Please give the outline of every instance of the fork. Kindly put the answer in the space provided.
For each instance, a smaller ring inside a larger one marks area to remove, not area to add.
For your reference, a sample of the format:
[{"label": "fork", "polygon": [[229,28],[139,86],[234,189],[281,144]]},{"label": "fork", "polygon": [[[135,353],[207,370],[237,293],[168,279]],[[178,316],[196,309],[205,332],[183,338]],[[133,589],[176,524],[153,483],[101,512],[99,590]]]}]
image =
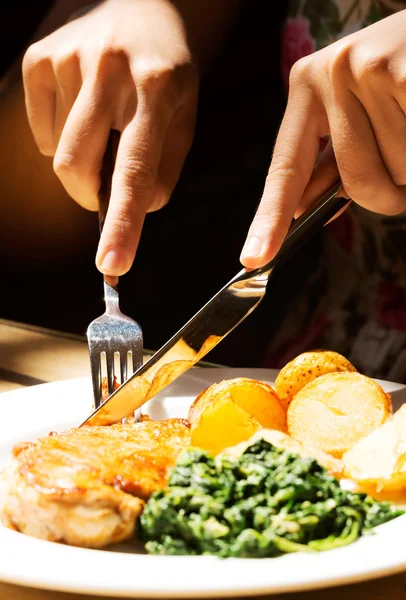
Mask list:
[{"label": "fork", "polygon": [[[120,385],[143,364],[143,340],[141,328],[137,322],[120,311],[119,305],[118,278],[108,278],[104,277],[104,287],[105,313],[91,322],[87,329],[87,338],[88,342],[95,408],[99,407],[103,400],[104,378],[107,378],[108,395],[112,394],[119,379]],[[110,198],[112,177],[119,136],[118,131],[111,131],[105,153],[101,173],[101,185],[98,197],[99,201],[99,224],[101,233],[104,223]]]}]

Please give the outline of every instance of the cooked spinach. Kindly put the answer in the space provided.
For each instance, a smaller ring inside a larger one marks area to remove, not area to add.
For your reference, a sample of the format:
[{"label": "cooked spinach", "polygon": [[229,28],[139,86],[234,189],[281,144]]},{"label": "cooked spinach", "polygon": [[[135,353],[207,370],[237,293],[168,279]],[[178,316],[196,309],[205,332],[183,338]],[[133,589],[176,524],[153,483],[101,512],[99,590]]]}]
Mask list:
[{"label": "cooked spinach", "polygon": [[192,447],[182,453],[171,473],[167,487],[151,496],[139,520],[139,536],[145,543],[148,553],[175,555],[194,555],[209,554],[224,557],[274,557],[288,552],[326,550],[349,544],[374,527],[400,515],[403,511],[393,509],[389,504],[377,502],[368,495],[351,493],[342,489],[337,479],[331,475],[314,459],[301,457],[277,448],[263,440],[248,447],[240,458],[223,457],[215,460],[208,453]]}]

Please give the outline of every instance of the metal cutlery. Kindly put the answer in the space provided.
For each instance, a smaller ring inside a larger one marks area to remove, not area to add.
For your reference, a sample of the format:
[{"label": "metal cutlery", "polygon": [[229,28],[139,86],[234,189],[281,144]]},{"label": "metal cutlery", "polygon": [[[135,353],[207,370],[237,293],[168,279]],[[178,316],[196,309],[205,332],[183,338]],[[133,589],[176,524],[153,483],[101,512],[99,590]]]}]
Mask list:
[{"label": "metal cutlery", "polygon": [[263,298],[271,275],[285,263],[307,241],[336,215],[349,201],[339,195],[342,182],[338,182],[317,203],[294,222],[277,255],[265,266],[251,271],[243,269],[234,277],[159,350],[122,385],[98,408],[87,419],[82,425],[108,425],[116,422],[138,409],[145,403],[201,359],[256,308]]},{"label": "metal cutlery", "polygon": [[[118,384],[123,384],[143,363],[143,343],[142,330],[137,322],[120,311],[119,304],[118,281],[111,281],[104,278],[104,297],[106,309],[104,314],[92,321],[88,326],[87,333],[94,398],[94,408],[98,409],[102,405],[104,391],[111,395]],[[99,193],[99,224],[101,233],[105,221],[111,192],[111,185],[118,139],[118,132],[112,131],[110,135],[103,162],[101,174],[101,187]]]}]

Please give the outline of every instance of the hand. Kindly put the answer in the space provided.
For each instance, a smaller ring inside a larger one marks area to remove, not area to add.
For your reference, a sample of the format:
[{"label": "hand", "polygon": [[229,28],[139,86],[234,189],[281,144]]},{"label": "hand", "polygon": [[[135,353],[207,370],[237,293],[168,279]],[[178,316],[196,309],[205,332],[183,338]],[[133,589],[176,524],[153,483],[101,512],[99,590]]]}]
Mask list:
[{"label": "hand", "polygon": [[[278,135],[262,198],[256,215],[251,225],[240,260],[248,269],[263,266],[276,254],[287,233],[293,217],[297,217],[340,176],[346,193],[353,200],[370,211],[387,215],[396,215],[406,210],[406,48],[405,40],[406,11],[402,11],[343,39],[297,62],[291,71],[289,96],[286,110]],[[334,153],[328,147],[315,168],[321,137],[330,136]]]},{"label": "hand", "polygon": [[97,210],[101,166],[110,130],[115,129],[121,133],[112,185],[110,205],[100,241],[96,261],[100,270],[107,275],[118,276],[126,272],[132,264],[146,213],[158,209],[166,204],[176,183],[193,138],[198,86],[198,78],[181,17],[169,0],[107,0],[90,6],[87,11],[29,48],[23,60],[23,75],[28,117],[37,145],[43,154],[54,157],[54,169],[66,190],[80,205],[91,210]]}]

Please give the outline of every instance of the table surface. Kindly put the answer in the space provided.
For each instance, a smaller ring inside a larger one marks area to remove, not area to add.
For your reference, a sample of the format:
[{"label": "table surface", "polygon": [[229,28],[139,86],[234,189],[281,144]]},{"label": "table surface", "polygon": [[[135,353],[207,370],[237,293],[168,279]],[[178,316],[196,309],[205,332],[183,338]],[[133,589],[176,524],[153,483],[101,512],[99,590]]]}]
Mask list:
[{"label": "table surface", "polygon": [[[47,382],[90,376],[86,340],[80,337],[34,327],[23,324],[0,320],[0,392]],[[406,573],[358,584],[330,589],[291,594],[285,594],[269,597],[270,600],[321,600],[328,596],[329,600],[341,600],[345,596],[346,600],[406,600]],[[33,589],[0,583],[0,600],[91,600],[95,600],[95,596],[86,596]]]}]

